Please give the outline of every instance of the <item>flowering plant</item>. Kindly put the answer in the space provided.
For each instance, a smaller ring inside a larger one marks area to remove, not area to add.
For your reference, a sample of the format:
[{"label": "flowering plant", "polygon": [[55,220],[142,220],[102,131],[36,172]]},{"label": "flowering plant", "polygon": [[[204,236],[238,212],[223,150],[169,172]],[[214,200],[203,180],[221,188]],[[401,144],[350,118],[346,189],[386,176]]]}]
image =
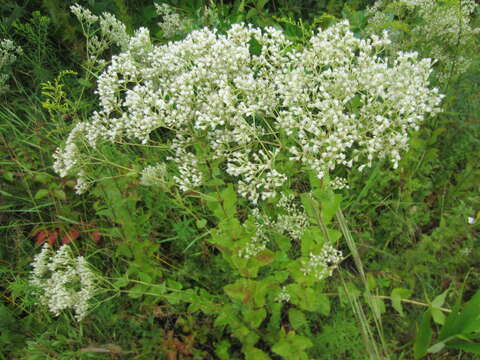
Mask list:
[{"label": "flowering plant", "polygon": [[[386,34],[358,40],[350,30],[348,22],[343,21],[325,30],[319,30],[303,47],[290,41],[275,28],[258,29],[242,24],[235,25],[223,35],[207,28],[192,32],[183,40],[161,45],[153,43],[146,28],[140,28],[126,43],[122,52],[115,56],[98,79],[99,108],[88,121],[77,123],[62,146],[55,154],[55,170],[62,176],[77,176],[77,192],[82,193],[103,180],[96,178],[102,168],[115,166],[115,159],[109,159],[105,149],[135,147],[138,155],[130,167],[122,165],[117,168],[128,171],[122,175],[140,177],[140,184],[160,190],[176,201],[190,200],[197,205],[187,211],[196,219],[197,228],[206,229],[204,236],[231,269],[231,283],[225,284],[222,308],[190,300],[190,311],[200,310],[216,316],[215,326],[228,328],[241,343],[247,358],[266,358],[266,354],[258,347],[260,327],[273,329],[265,339],[274,353],[289,359],[291,346],[298,350],[295,358],[304,359],[311,341],[292,332],[279,331],[282,307],[298,315],[299,311],[329,313],[329,300],[322,293],[326,280],[343,259],[343,253],[337,249],[341,234],[331,223],[340,206],[340,196],[333,190],[348,187],[344,176],[351,168],[361,171],[378,159],[389,158],[395,168],[408,145],[409,132],[418,129],[425,116],[437,114],[442,97],[437,89],[428,87],[433,62],[412,52],[399,52],[393,57],[384,57],[384,47],[391,43]],[[139,158],[145,170],[137,171]]]},{"label": "flowering plant", "polygon": [[71,308],[75,311],[75,317],[80,321],[85,317],[89,308],[89,302],[95,293],[96,276],[92,271],[84,257],[73,257],[72,252],[69,245],[64,245],[54,253],[47,242],[45,244],[40,253],[36,255],[32,264],[33,268],[31,282],[35,286],[40,290],[39,304],[49,307],[47,308],[56,316],[60,315],[61,311]]}]

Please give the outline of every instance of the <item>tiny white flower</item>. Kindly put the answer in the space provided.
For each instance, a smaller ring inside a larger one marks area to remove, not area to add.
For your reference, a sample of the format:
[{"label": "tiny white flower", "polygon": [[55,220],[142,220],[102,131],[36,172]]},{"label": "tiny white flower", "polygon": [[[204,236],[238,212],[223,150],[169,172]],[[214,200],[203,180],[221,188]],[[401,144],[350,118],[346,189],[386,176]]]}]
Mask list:
[{"label": "tiny white flower", "polygon": [[280,292],[275,299],[278,302],[289,302],[291,298],[290,295],[287,290],[285,286],[283,286]]}]

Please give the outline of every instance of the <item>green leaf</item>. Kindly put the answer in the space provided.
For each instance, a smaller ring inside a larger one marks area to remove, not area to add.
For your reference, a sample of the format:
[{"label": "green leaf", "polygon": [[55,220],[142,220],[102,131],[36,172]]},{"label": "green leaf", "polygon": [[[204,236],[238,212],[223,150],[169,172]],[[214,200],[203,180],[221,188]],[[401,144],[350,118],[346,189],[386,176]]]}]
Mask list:
[{"label": "green leaf", "polygon": [[304,291],[303,295],[300,295],[299,301],[298,305],[301,309],[309,311],[316,311],[318,308],[317,296],[312,288],[306,288]]},{"label": "green leaf", "polygon": [[280,249],[281,250],[284,252],[288,252],[290,249],[292,244],[291,241],[290,237],[286,236],[282,234],[276,234],[273,240],[274,240]]},{"label": "green leaf", "polygon": [[456,310],[452,311],[446,319],[445,324],[442,328],[439,336],[439,340],[444,340],[458,334],[466,334],[480,330],[480,291],[477,291],[475,295],[468,301],[461,313]]},{"label": "green leaf", "polygon": [[403,299],[407,299],[411,296],[412,292],[411,290],[403,288],[396,288],[392,290],[391,295],[392,305],[395,310],[402,316],[404,316],[401,300]]},{"label": "green leaf", "polygon": [[325,295],[322,294],[318,295],[317,294],[318,310],[321,314],[326,316],[329,315],[331,307],[329,298]]},{"label": "green leaf", "polygon": [[203,197],[205,198],[208,207],[212,212],[219,220],[224,221],[235,216],[236,210],[237,196],[232,184],[229,184],[228,187],[222,190],[218,197],[216,192],[209,193],[208,196]]},{"label": "green leaf", "polygon": [[252,328],[257,329],[262,323],[266,316],[266,310],[263,308],[259,309],[245,308],[243,311],[243,315],[245,320]]},{"label": "green leaf", "polygon": [[113,283],[116,287],[121,288],[128,286],[128,285],[130,282],[131,281],[127,278],[120,278]]},{"label": "green leaf", "polygon": [[223,340],[216,344],[215,351],[215,353],[218,357],[221,360],[229,360],[230,358],[230,350],[229,350],[231,346],[230,342],[227,340]]},{"label": "green leaf", "polygon": [[285,359],[291,360],[302,359],[302,355],[304,350],[312,346],[312,342],[308,338],[301,336],[297,335],[292,331],[287,334],[287,336],[282,339],[272,347],[272,351],[277,354],[281,356]]},{"label": "green leaf", "polygon": [[49,194],[49,191],[46,189],[41,189],[39,190],[38,190],[34,197],[37,200],[41,199],[45,197]]},{"label": "green leaf", "polygon": [[453,348],[459,350],[480,355],[480,343],[476,342],[458,341],[452,341],[454,342],[450,342],[446,345],[450,348]]},{"label": "green leaf", "polygon": [[253,17],[258,14],[258,13],[257,9],[253,8],[251,8],[247,13],[245,19],[249,19]]},{"label": "green leaf", "polygon": [[129,290],[128,296],[133,299],[137,299],[143,296],[146,291],[147,293],[148,287],[148,286],[142,284],[138,284]]},{"label": "green leaf", "polygon": [[440,351],[445,347],[445,343],[441,342],[435,344],[428,349],[428,353],[436,353]]},{"label": "green leaf", "polygon": [[315,198],[321,205],[322,214],[323,220],[325,224],[330,224],[331,220],[337,211],[340,207],[341,199],[342,199],[341,195],[335,193],[331,190],[324,188],[318,189],[312,192]]},{"label": "green leaf", "polygon": [[[252,37],[249,42],[249,51],[251,55],[259,56],[261,54],[262,50],[262,44]],[[248,14],[247,15],[248,17]]]},{"label": "green leaf", "polygon": [[258,11],[262,11],[264,7],[270,0],[258,0],[256,4],[257,5],[255,5],[258,10]]},{"label": "green leaf", "polygon": [[319,312],[323,315],[328,315],[330,311],[330,302],[328,297],[322,294],[310,287],[303,287],[296,284],[291,284],[287,286],[288,293],[292,296],[291,301],[293,304],[299,306],[303,310],[315,312]]},{"label": "green leaf", "polygon": [[295,308],[290,308],[288,312],[288,315],[289,321],[293,328],[298,331],[298,330],[304,326],[308,325],[308,322],[303,312]]},{"label": "green leaf", "polygon": [[245,356],[245,360],[270,360],[270,357],[263,351],[253,346],[244,346],[242,350]]},{"label": "green leaf", "polygon": [[133,256],[132,252],[130,248],[127,244],[123,243],[122,243],[118,245],[115,251],[115,255],[119,256],[123,256],[128,258],[132,258]]},{"label": "green leaf", "polygon": [[63,190],[57,189],[53,191],[53,193],[54,197],[60,200],[66,201],[66,194]]},{"label": "green leaf", "polygon": [[436,297],[435,298],[432,302],[431,305],[434,307],[442,307],[444,303],[446,296],[448,292],[448,289],[441,294]]},{"label": "green leaf", "polygon": [[14,180],[14,174],[11,172],[5,172],[3,175],[3,177],[5,180],[9,182],[13,182]]},{"label": "green leaf", "polygon": [[385,304],[383,299],[376,297],[369,297],[367,292],[365,292],[364,295],[366,301],[372,300],[370,301],[372,306],[375,310],[377,314],[383,314],[387,311],[386,310]]},{"label": "green leaf", "polygon": [[429,347],[429,345],[432,339],[432,331],[430,327],[430,322],[431,314],[429,309],[428,311],[424,313],[420,322],[420,325],[417,332],[415,341],[414,346],[414,355],[415,359],[419,359],[426,355]]},{"label": "green leaf", "polygon": [[324,238],[320,228],[317,226],[313,226],[306,229],[306,230],[302,236],[301,241],[301,252],[303,256],[308,256],[312,252],[320,252],[322,248],[324,242]]},{"label": "green leaf", "polygon": [[50,175],[46,173],[37,173],[34,177],[34,181],[38,182],[42,184],[46,184],[52,179],[51,175]]},{"label": "green leaf", "polygon": [[446,318],[444,314],[441,310],[434,308],[431,309],[432,313],[432,317],[433,319],[436,324],[443,325],[445,322],[445,318]]},{"label": "green leaf", "polygon": [[236,213],[237,195],[233,187],[233,184],[228,184],[228,187],[222,191],[221,196],[222,194],[223,206],[223,207],[227,215],[233,217]]},{"label": "green leaf", "polygon": [[81,79],[78,79],[78,83],[82,86],[86,88],[91,88],[93,85],[93,83],[83,78],[79,78]]},{"label": "green leaf", "polygon": [[255,294],[255,291],[257,286],[257,282],[253,280],[247,279],[238,279],[235,283],[227,285],[224,288],[225,293],[232,298],[241,301],[245,304],[249,303],[252,299]]},{"label": "green leaf", "polygon": [[206,226],[207,222],[207,220],[205,219],[199,219],[197,220],[196,221],[196,225],[198,229],[202,229]]}]

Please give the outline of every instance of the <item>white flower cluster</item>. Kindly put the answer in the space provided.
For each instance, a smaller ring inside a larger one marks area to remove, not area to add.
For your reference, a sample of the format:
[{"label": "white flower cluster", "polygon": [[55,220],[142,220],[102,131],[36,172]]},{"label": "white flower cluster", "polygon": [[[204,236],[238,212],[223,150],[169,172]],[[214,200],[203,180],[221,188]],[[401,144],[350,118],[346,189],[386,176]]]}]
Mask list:
[{"label": "white flower cluster", "polygon": [[291,298],[290,295],[287,290],[285,286],[283,286],[280,292],[275,299],[278,302],[289,302]]},{"label": "white flower cluster", "polygon": [[165,184],[167,173],[167,168],[165,163],[161,163],[149,166],[144,169],[141,174],[141,178],[140,183],[145,186],[161,186]]},{"label": "white flower cluster", "polygon": [[269,216],[264,214],[260,212],[258,208],[254,208],[252,211],[252,215],[255,220],[254,222],[255,226],[255,232],[250,240],[245,247],[239,250],[238,256],[248,259],[253,257],[257,255],[266,248],[267,244],[269,240],[268,234],[269,230],[272,226],[272,222]]},{"label": "white flower cluster", "polygon": [[77,18],[81,24],[83,32],[87,40],[87,52],[90,59],[93,63],[97,63],[102,68],[105,64],[102,59],[98,59],[100,55],[114,44],[120,47],[122,50],[125,49],[129,41],[129,35],[127,34],[125,25],[114,17],[116,16],[109,13],[105,12],[99,16],[95,15],[89,10],[77,4],[73,4],[70,9]]},{"label": "white flower cluster", "polygon": [[280,187],[287,181],[287,177],[274,169],[275,155],[279,153],[279,149],[275,149],[274,154],[268,154],[262,149],[256,153],[252,152],[236,152],[231,154],[227,166],[226,172],[232,176],[242,177],[238,184],[238,191],[240,195],[251,200],[255,205],[259,199],[265,200],[276,196],[276,189]]},{"label": "white flower cluster", "polygon": [[89,307],[89,302],[95,293],[95,275],[90,269],[85,259],[81,256],[74,258],[69,245],[63,245],[59,250],[54,253],[46,242],[40,253],[34,259],[32,265],[33,269],[32,274],[31,283],[40,289],[41,293],[40,300],[40,304],[47,306],[52,313],[57,317],[62,310],[73,308],[78,321],[82,320],[86,315]]},{"label": "white flower cluster", "polygon": [[238,256],[247,259],[254,257],[266,248],[268,240],[265,233],[261,230],[257,230],[257,231],[252,237],[245,247],[239,250]]},{"label": "white flower cluster", "polygon": [[15,45],[13,41],[9,39],[2,39],[0,42],[0,94],[8,90],[8,85],[6,84],[10,76],[6,68],[14,63],[19,55],[23,54],[21,47]]},{"label": "white flower cluster", "polygon": [[332,275],[333,271],[337,264],[339,264],[342,259],[342,252],[336,249],[329,244],[324,244],[324,245],[321,251],[318,255],[311,253],[308,260],[303,260],[302,263],[303,266],[301,270],[305,276],[309,275],[313,275],[317,280],[322,280]]},{"label": "white flower cluster", "polygon": [[162,21],[158,24],[160,28],[163,32],[163,35],[167,38],[174,36],[179,33],[182,33],[188,30],[191,26],[191,21],[188,19],[183,17],[177,12],[169,5],[165,3],[161,4],[155,4],[156,10],[158,15],[162,16]]},{"label": "white flower cluster", "polygon": [[248,259],[256,255],[266,248],[269,240],[269,233],[275,233],[288,234],[294,240],[299,240],[309,225],[308,217],[303,208],[295,203],[295,196],[292,194],[282,194],[280,200],[276,205],[277,211],[280,210],[275,220],[263,213],[257,208],[252,209],[251,215],[254,219],[255,229],[255,233],[245,247],[239,251],[239,256]]},{"label": "white flower cluster", "polygon": [[309,225],[308,217],[303,208],[295,203],[295,196],[292,194],[288,195],[282,194],[282,195],[277,205],[278,208],[282,209],[286,213],[282,214],[279,214],[275,223],[274,226],[277,231],[281,233],[286,233],[290,235],[293,239],[298,240],[301,238],[306,229]]},{"label": "white flower cluster", "polygon": [[130,40],[124,52],[112,58],[112,63],[98,79],[100,110],[93,113],[89,121],[77,125],[70,135],[64,148],[57,150],[55,168],[60,175],[77,174],[86,155],[80,149],[86,141],[93,147],[100,141],[114,142],[125,137],[147,144],[152,133],[170,131],[176,140],[168,142],[174,155],[170,158],[179,171],[176,181],[183,191],[200,186],[208,175],[203,173],[206,161],[221,160],[226,173],[238,179],[237,191],[253,203],[276,196],[280,190],[288,185],[287,175],[280,170],[282,162],[293,161],[313,170],[320,179],[330,173],[333,180],[338,167],[370,167],[375,159],[389,157],[397,167],[401,152],[408,148],[408,131],[415,130],[427,115],[436,113],[442,98],[437,89],[430,89],[428,81],[432,66],[431,59],[419,60],[417,54],[399,52],[392,60],[378,56],[389,42],[387,36],[359,39],[350,31],[348,22],[343,21],[325,30],[320,30],[302,50],[292,45],[279,30],[272,28],[262,30],[236,23],[224,36],[206,28],[191,33],[183,40],[161,45],[152,45],[147,28],[140,28]]},{"label": "white flower cluster", "polygon": [[[442,2],[435,0],[405,0],[401,1],[387,0],[378,0],[368,11],[370,24],[372,29],[384,28],[391,20],[391,15],[399,15],[407,24],[412,20],[409,36],[398,42],[393,43],[393,49],[413,47],[425,49],[428,56],[437,60],[440,67],[439,78],[444,80],[452,74],[460,74],[466,71],[472,62],[472,56],[478,49],[478,36],[480,32],[480,28],[473,27],[471,22],[472,16],[479,5],[473,0],[458,0]],[[418,44],[411,43],[415,38]]]}]

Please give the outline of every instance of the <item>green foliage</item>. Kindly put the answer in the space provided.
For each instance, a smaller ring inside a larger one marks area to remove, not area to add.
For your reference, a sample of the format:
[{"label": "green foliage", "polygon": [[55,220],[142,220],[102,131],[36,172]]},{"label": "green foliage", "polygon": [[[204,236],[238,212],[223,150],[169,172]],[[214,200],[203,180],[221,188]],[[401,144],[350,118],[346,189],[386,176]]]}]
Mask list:
[{"label": "green foliage", "polygon": [[478,333],[480,329],[480,315],[479,311],[480,301],[480,292],[477,292],[465,305],[463,309],[455,309],[449,314],[439,332],[437,342],[431,346],[432,336],[433,333],[430,326],[430,320],[432,317],[432,310],[434,306],[443,303],[443,299],[440,297],[436,304],[432,303],[432,308],[427,311],[423,316],[418,331],[414,349],[416,359],[420,359],[428,353],[432,353],[436,354],[446,348],[450,348],[457,349],[476,354],[480,354],[480,349],[478,341],[479,336]]},{"label": "green foliage", "polygon": [[[335,193],[297,169],[290,169],[299,186],[298,194],[312,224],[298,241],[292,241],[283,234],[275,233],[273,245],[247,260],[238,253],[251,238],[256,226],[244,210],[246,200],[238,198],[232,186],[212,175],[206,193],[180,194],[166,181],[164,188],[139,186],[139,170],[170,155],[166,150],[125,144],[121,151],[110,146],[92,153],[94,170],[100,179],[91,194],[80,196],[74,193],[75,180],[59,178],[51,169],[53,151],[76,122],[96,108],[93,84],[96,74],[88,71],[80,26],[67,10],[70,3],[59,0],[37,1],[8,1],[0,3],[0,36],[14,39],[25,51],[12,70],[11,90],[0,101],[0,284],[2,295],[0,302],[0,359],[71,359],[132,358],[198,359],[203,358],[238,359],[364,359],[373,354],[372,347],[382,348],[382,340],[393,358],[404,359],[432,356],[460,356],[466,359],[479,353],[478,343],[480,294],[478,231],[480,216],[480,199],[478,189],[480,145],[479,102],[480,59],[465,50],[472,62],[465,73],[438,85],[446,96],[443,114],[429,121],[411,137],[410,149],[396,171],[381,163],[361,173],[353,169],[349,176],[350,189]],[[224,31],[233,23],[245,21],[261,26],[281,27],[298,47],[318,26],[326,27],[341,18],[348,18],[356,35],[363,36],[368,25],[364,8],[372,2],[291,0],[183,1],[167,2],[192,23],[187,31],[208,25]],[[108,283],[86,322],[79,325],[66,313],[55,319],[38,306],[28,281],[30,264],[40,238],[53,239],[57,247],[71,230],[80,232],[72,245],[103,273]],[[346,253],[347,245],[340,245],[347,257],[341,265],[341,275],[320,282],[301,272],[301,261],[325,243],[346,244],[346,234],[337,214],[341,206],[348,221],[348,228],[356,250]],[[112,11],[131,31],[141,25],[148,26],[159,41],[167,41],[159,29],[153,4],[145,0],[89,1],[93,13]],[[427,56],[429,49],[409,33],[414,20],[390,7],[391,21],[383,25],[409,42],[407,50],[416,50]],[[474,294],[464,306],[452,306],[452,298],[462,298],[461,283],[466,294]],[[284,287],[291,297],[289,304],[276,300]],[[272,217],[280,214],[273,200],[265,209]],[[218,163],[208,162],[213,174]],[[366,341],[362,331],[374,334]]]}]

